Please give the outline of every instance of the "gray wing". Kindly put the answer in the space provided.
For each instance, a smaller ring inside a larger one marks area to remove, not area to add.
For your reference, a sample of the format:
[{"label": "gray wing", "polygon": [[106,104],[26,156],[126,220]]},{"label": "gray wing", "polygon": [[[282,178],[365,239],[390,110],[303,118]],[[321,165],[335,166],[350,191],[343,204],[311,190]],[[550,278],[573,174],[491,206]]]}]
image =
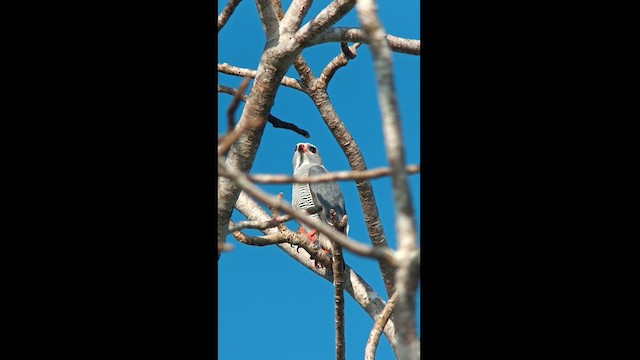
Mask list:
[{"label": "gray wing", "polygon": [[[315,204],[321,205],[324,208],[320,214],[322,221],[323,221],[332,225],[329,214],[331,209],[336,210],[336,219],[339,221],[346,213],[344,198],[340,188],[336,182],[323,182],[321,183],[310,183],[309,188]],[[326,169],[322,166],[317,165],[310,168],[308,173],[309,177],[327,173]]]}]

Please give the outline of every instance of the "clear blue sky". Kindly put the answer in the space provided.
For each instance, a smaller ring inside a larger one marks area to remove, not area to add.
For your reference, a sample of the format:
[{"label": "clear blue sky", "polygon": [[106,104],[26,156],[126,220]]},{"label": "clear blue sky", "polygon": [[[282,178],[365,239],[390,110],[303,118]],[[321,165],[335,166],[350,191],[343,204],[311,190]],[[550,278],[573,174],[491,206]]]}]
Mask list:
[{"label": "clear blue sky", "polygon": [[[232,252],[223,254],[218,263],[218,355],[223,360],[265,359],[294,360],[334,359],[334,312],[332,284],[312,273],[274,246],[253,247],[240,244],[230,234],[226,240],[235,246]],[[292,149],[297,142],[311,142],[320,148],[325,166],[331,171],[349,170],[348,162],[308,96],[296,90],[281,86],[278,91],[271,114],[311,132],[309,140],[289,130],[277,129],[267,124],[251,173],[291,174]],[[361,149],[368,168],[388,166],[384,148],[371,53],[366,44],[358,49],[357,58],[338,71],[329,86],[328,92],[335,109]],[[242,1],[229,21],[218,35],[218,62],[255,69],[265,42],[265,37],[253,1]],[[420,163],[420,60],[418,56],[393,53],[394,74],[408,164]],[[419,20],[420,1],[415,0],[401,1],[379,1],[378,11],[381,22],[388,33],[405,38],[420,39]],[[349,295],[345,294],[346,359],[361,359],[373,321]],[[380,215],[387,238],[392,248],[396,247],[394,228],[394,214],[390,178],[372,180]],[[349,216],[350,237],[370,245],[354,182],[340,182]],[[386,300],[386,295],[376,262],[345,251],[345,261],[353,268]],[[303,55],[316,76],[340,50],[338,43],[328,43],[305,50]],[[418,232],[420,228],[420,174],[409,177]],[[232,96],[219,93],[218,123],[220,132],[226,130],[226,110]],[[263,189],[272,194],[282,192],[285,199],[291,201],[291,185],[263,185]],[[379,359],[393,359],[393,351],[383,335],[376,354]],[[359,27],[355,9],[335,26]],[[218,83],[236,88],[242,78],[219,74]],[[315,1],[304,23],[326,6],[328,1]],[[244,216],[234,211],[232,221],[245,220]],[[289,229],[298,229],[296,222],[288,222]],[[298,78],[293,67],[286,75]],[[222,0],[218,5],[219,13],[227,2]],[[282,1],[285,9],[291,1]],[[420,325],[418,304],[417,320]]]}]

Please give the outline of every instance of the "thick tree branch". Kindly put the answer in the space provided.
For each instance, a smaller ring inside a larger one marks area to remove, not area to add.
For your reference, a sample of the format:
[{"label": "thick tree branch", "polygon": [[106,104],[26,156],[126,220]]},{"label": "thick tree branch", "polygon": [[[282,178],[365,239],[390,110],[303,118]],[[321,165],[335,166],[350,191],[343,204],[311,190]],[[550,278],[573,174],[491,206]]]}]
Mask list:
[{"label": "thick tree branch", "polygon": [[356,2],[355,0],[334,0],[327,6],[316,16],[298,30],[295,36],[296,43],[297,43],[302,47],[306,47],[309,40],[312,39],[333,25],[354,7]]},{"label": "thick tree branch", "polygon": [[371,331],[366,344],[365,351],[365,360],[375,360],[375,353],[379,342],[380,336],[386,324],[389,320],[394,310],[397,297],[397,292],[388,300],[386,305],[381,313],[377,318]]},{"label": "thick tree branch", "polygon": [[296,32],[311,6],[312,1],[308,0],[293,0],[291,4],[282,18],[280,24],[280,34],[292,34]]},{"label": "thick tree branch", "polygon": [[376,8],[374,0],[359,0],[356,8],[359,20],[369,40],[373,57],[378,93],[378,100],[381,112],[384,139],[387,156],[392,172],[392,187],[394,198],[394,206],[396,210],[395,225],[398,248],[397,258],[400,264],[396,274],[396,283],[398,302],[395,319],[401,324],[398,334],[398,353],[400,360],[419,360],[419,343],[415,331],[415,290],[417,286],[417,280],[412,278],[409,265],[417,245],[415,222],[405,167],[404,153],[399,114],[393,81],[391,53],[384,30],[377,17]]},{"label": "thick tree branch", "polygon": [[[344,271],[345,277],[344,290],[358,303],[373,320],[377,319],[384,309],[385,303],[370,285],[352,269],[346,264]],[[315,268],[314,261],[310,260],[308,254],[303,254],[303,252],[299,252],[288,244],[276,244],[277,247],[312,272],[322,277],[329,282],[333,282],[333,275],[331,267]],[[268,221],[271,217],[252,199],[245,192],[241,192],[235,207],[250,220],[257,221]],[[396,343],[395,326],[394,321],[390,320],[385,326],[383,331],[394,351],[397,352]],[[275,228],[262,230],[266,235],[280,232]]]},{"label": "thick tree branch", "polygon": [[274,8],[271,0],[255,0],[256,5],[261,22],[263,26],[263,29],[267,38],[267,44],[273,44],[277,43],[279,36],[279,22]]},{"label": "thick tree branch", "polygon": [[[306,43],[305,47],[331,42],[357,42],[370,44],[370,40],[367,36],[366,32],[359,28],[345,27],[333,27],[324,31]],[[407,39],[388,34],[386,34],[386,38],[392,51],[402,53],[413,55],[420,55],[421,45],[421,40]]]},{"label": "thick tree branch", "polygon": [[[338,181],[361,180],[380,178],[391,174],[391,169],[387,167],[383,168],[377,168],[364,171],[357,171],[359,170],[331,172],[325,174],[317,175],[310,177],[305,177],[285,175],[267,174],[249,174],[248,177],[253,183],[264,184],[277,184],[300,183],[316,183]],[[420,172],[420,164],[406,165],[406,170],[407,174],[416,174]],[[223,173],[219,173],[219,176],[228,176]]]},{"label": "thick tree branch", "polygon": [[218,18],[218,33],[222,29],[229,19],[240,2],[242,0],[229,0],[225,7],[219,15]]},{"label": "thick tree branch", "polygon": [[[238,141],[234,143],[229,152],[227,161],[229,166],[242,172],[248,172],[251,168],[256,155],[269,113],[273,105],[278,86],[292,62],[295,54],[276,47],[268,45],[263,53],[257,70],[255,79],[237,126],[247,127]],[[228,224],[235,203],[240,192],[240,188],[232,181],[226,178],[218,178],[218,201],[217,234],[218,242],[224,242],[227,234]]]},{"label": "thick tree branch", "polygon": [[306,212],[294,209],[291,205],[286,204],[278,200],[277,198],[266,193],[250,182],[246,175],[232,168],[226,164],[222,158],[218,158],[218,167],[229,175],[234,183],[241,187],[245,192],[268,206],[279,210],[296,218],[299,222],[304,224],[324,235],[330,240],[336,242],[346,249],[358,255],[366,257],[372,257],[387,262],[392,266],[395,266],[393,253],[390,249],[386,249],[367,246],[352,239],[337,231],[330,226],[316,219],[310,218]]}]

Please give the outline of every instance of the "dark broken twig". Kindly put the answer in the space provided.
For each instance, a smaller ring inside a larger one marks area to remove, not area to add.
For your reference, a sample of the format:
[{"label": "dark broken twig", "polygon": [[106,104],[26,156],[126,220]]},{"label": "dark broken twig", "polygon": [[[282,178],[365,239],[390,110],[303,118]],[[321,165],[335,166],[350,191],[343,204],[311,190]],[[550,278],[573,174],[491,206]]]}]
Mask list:
[{"label": "dark broken twig", "polygon": [[[267,120],[274,128],[281,128],[290,130],[301,135],[306,138],[310,138],[309,132],[305,130],[300,128],[292,123],[286,122],[276,117],[269,113]],[[218,85],[218,92],[234,95],[236,92],[236,90],[230,87]],[[247,96],[243,95],[240,99],[244,102],[247,100]]]}]

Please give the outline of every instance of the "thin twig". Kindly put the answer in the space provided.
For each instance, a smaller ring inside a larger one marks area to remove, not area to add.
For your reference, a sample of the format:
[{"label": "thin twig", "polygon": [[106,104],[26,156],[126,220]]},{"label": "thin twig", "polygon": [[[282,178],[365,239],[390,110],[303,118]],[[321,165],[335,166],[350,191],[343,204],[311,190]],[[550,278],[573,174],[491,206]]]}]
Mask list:
[{"label": "thin twig", "polygon": [[[316,175],[309,177],[304,177],[287,175],[271,174],[249,174],[248,177],[252,182],[260,184],[277,184],[300,183],[317,183],[339,181],[364,180],[380,178],[391,174],[391,170],[388,166],[383,168],[378,168],[362,171],[358,170],[331,172],[324,174]],[[416,174],[420,172],[420,164],[414,164],[412,165],[407,165],[405,170],[407,174]],[[228,176],[224,173],[220,173],[219,176]]]},{"label": "thin twig", "polygon": [[[348,46],[347,42],[341,42],[340,44],[342,53],[343,53],[346,58],[350,60],[355,58],[358,55]],[[359,45],[357,47],[356,45],[356,49],[360,44],[361,43],[355,43]]]},{"label": "thin twig", "polygon": [[227,111],[229,129],[226,135],[219,141],[218,148],[218,156],[226,154],[230,147],[239,139],[243,132],[247,130],[247,126],[239,123],[235,127],[234,115],[239,103],[243,98],[245,89],[251,78],[245,77],[241,83],[232,100]]},{"label": "thin twig", "polygon": [[[344,260],[342,254],[342,250],[340,245],[333,241],[332,242],[332,268],[334,276],[335,319],[335,338],[336,360],[345,360],[345,337],[344,328],[345,324],[344,309],[344,281],[343,276]],[[348,220],[346,213],[341,220],[337,222],[335,209],[330,209],[330,217],[335,229],[340,232],[344,232],[345,227]]]},{"label": "thin twig", "polygon": [[274,197],[264,192],[250,181],[246,175],[232,168],[226,164],[223,158],[218,158],[218,168],[227,173],[234,182],[248,194],[270,207],[276,207],[281,211],[294,217],[301,223],[325,235],[328,239],[336,242],[346,249],[358,255],[366,257],[372,257],[387,262],[392,266],[396,266],[393,251],[387,249],[367,246],[350,238],[346,238],[345,235],[338,232],[327,224],[308,216],[306,212],[294,209],[292,206],[281,202]]},{"label": "thin twig", "polygon": [[245,93],[246,88],[249,83],[250,79],[251,78],[245,77],[240,84],[232,99],[227,111],[227,118],[228,122],[227,126],[227,134],[231,133],[235,126],[235,117],[234,115],[240,101],[246,96]]},{"label": "thin twig", "polygon": [[343,272],[343,262],[342,251],[340,245],[334,242],[332,252],[332,268],[334,276],[334,287],[335,309],[335,335],[336,357],[337,360],[345,360],[345,328],[344,305],[344,297],[343,293],[344,289]]},{"label": "thin twig", "polygon": [[[267,120],[274,128],[281,128],[290,130],[295,132],[301,135],[306,138],[309,138],[310,136],[309,132],[305,130],[300,128],[292,123],[286,122],[270,114],[269,113]],[[218,85],[218,92],[220,92],[232,95],[236,94],[236,90],[230,87],[225,86],[221,85]],[[241,99],[242,101],[246,102],[248,96],[243,95]]]},{"label": "thin twig", "polygon": [[346,46],[346,43],[340,43],[343,45],[341,53],[332,59],[329,63],[323,70],[318,80],[323,84],[321,86],[326,89],[330,81],[333,77],[339,68],[346,66],[350,60],[356,58],[356,49],[362,44],[356,43],[350,47]]},{"label": "thin twig", "polygon": [[375,353],[379,342],[380,336],[382,332],[394,311],[397,296],[396,292],[388,301],[384,308],[375,321],[372,329],[370,333],[366,344],[365,351],[365,360],[375,360]]},{"label": "thin twig", "polygon": [[[279,212],[277,208],[278,207],[272,207],[270,210],[272,214],[273,219],[279,218],[280,216]],[[284,223],[285,221],[281,222],[277,226],[280,231],[284,231],[286,230],[286,226]],[[276,195],[278,201],[282,201],[283,195],[282,191]],[[289,217],[290,219],[290,216],[286,215],[282,217]],[[320,210],[319,208],[318,211]]]},{"label": "thin twig", "polygon": [[[268,221],[242,221],[235,223],[229,227],[229,232],[232,232],[244,229],[253,229],[262,230],[270,228],[277,227],[282,224],[286,222],[295,219],[290,215],[278,215],[277,207],[272,207],[272,213],[276,213],[273,218]],[[306,213],[310,215],[318,212],[322,209],[321,205],[313,208],[305,209]]]},{"label": "thin twig", "polygon": [[[236,76],[245,77],[255,78],[257,71],[255,70],[233,66],[226,63],[217,63],[217,71],[224,74]],[[300,91],[304,91],[301,86],[298,80],[284,75],[280,83],[283,85]]]},{"label": "thin twig", "polygon": [[225,7],[219,15],[218,18],[218,33],[222,29],[229,19],[240,2],[242,0],[229,0]]},{"label": "thin twig", "polygon": [[234,231],[232,234],[236,240],[246,245],[255,246],[265,246],[281,244],[285,243],[303,248],[311,257],[314,261],[314,268],[316,262],[320,263],[323,267],[327,267],[331,268],[332,261],[328,254],[314,245],[309,238],[285,228],[285,230],[267,234],[263,236],[249,236],[238,230]]},{"label": "thin twig", "polygon": [[276,117],[270,114],[268,118],[268,122],[275,128],[281,128],[291,130],[301,135],[306,138],[310,138],[310,136],[309,132],[296,126],[295,124],[283,121]]},{"label": "thin twig", "polygon": [[269,221],[264,222],[248,221],[242,221],[235,223],[231,226],[231,224],[228,231],[231,232],[237,231],[245,229],[256,229],[261,230],[276,227],[292,219],[292,217],[288,215],[281,216],[275,217]]},{"label": "thin twig", "polygon": [[[373,320],[377,319],[385,307],[385,303],[371,286],[351,268],[345,264],[344,272],[345,284],[344,289],[355,301]],[[289,245],[290,244],[276,244],[277,247],[310,271],[330,282],[333,282],[333,273],[331,267],[324,267],[316,268],[313,261],[310,260],[308,254],[304,254]],[[235,205],[236,209],[250,220],[268,221],[271,217],[250,197],[245,192],[241,192]],[[395,326],[393,319],[390,319],[384,329],[384,333],[395,353],[397,347],[396,343]],[[274,228],[262,230],[263,233],[268,234],[278,233],[280,231]]]}]

